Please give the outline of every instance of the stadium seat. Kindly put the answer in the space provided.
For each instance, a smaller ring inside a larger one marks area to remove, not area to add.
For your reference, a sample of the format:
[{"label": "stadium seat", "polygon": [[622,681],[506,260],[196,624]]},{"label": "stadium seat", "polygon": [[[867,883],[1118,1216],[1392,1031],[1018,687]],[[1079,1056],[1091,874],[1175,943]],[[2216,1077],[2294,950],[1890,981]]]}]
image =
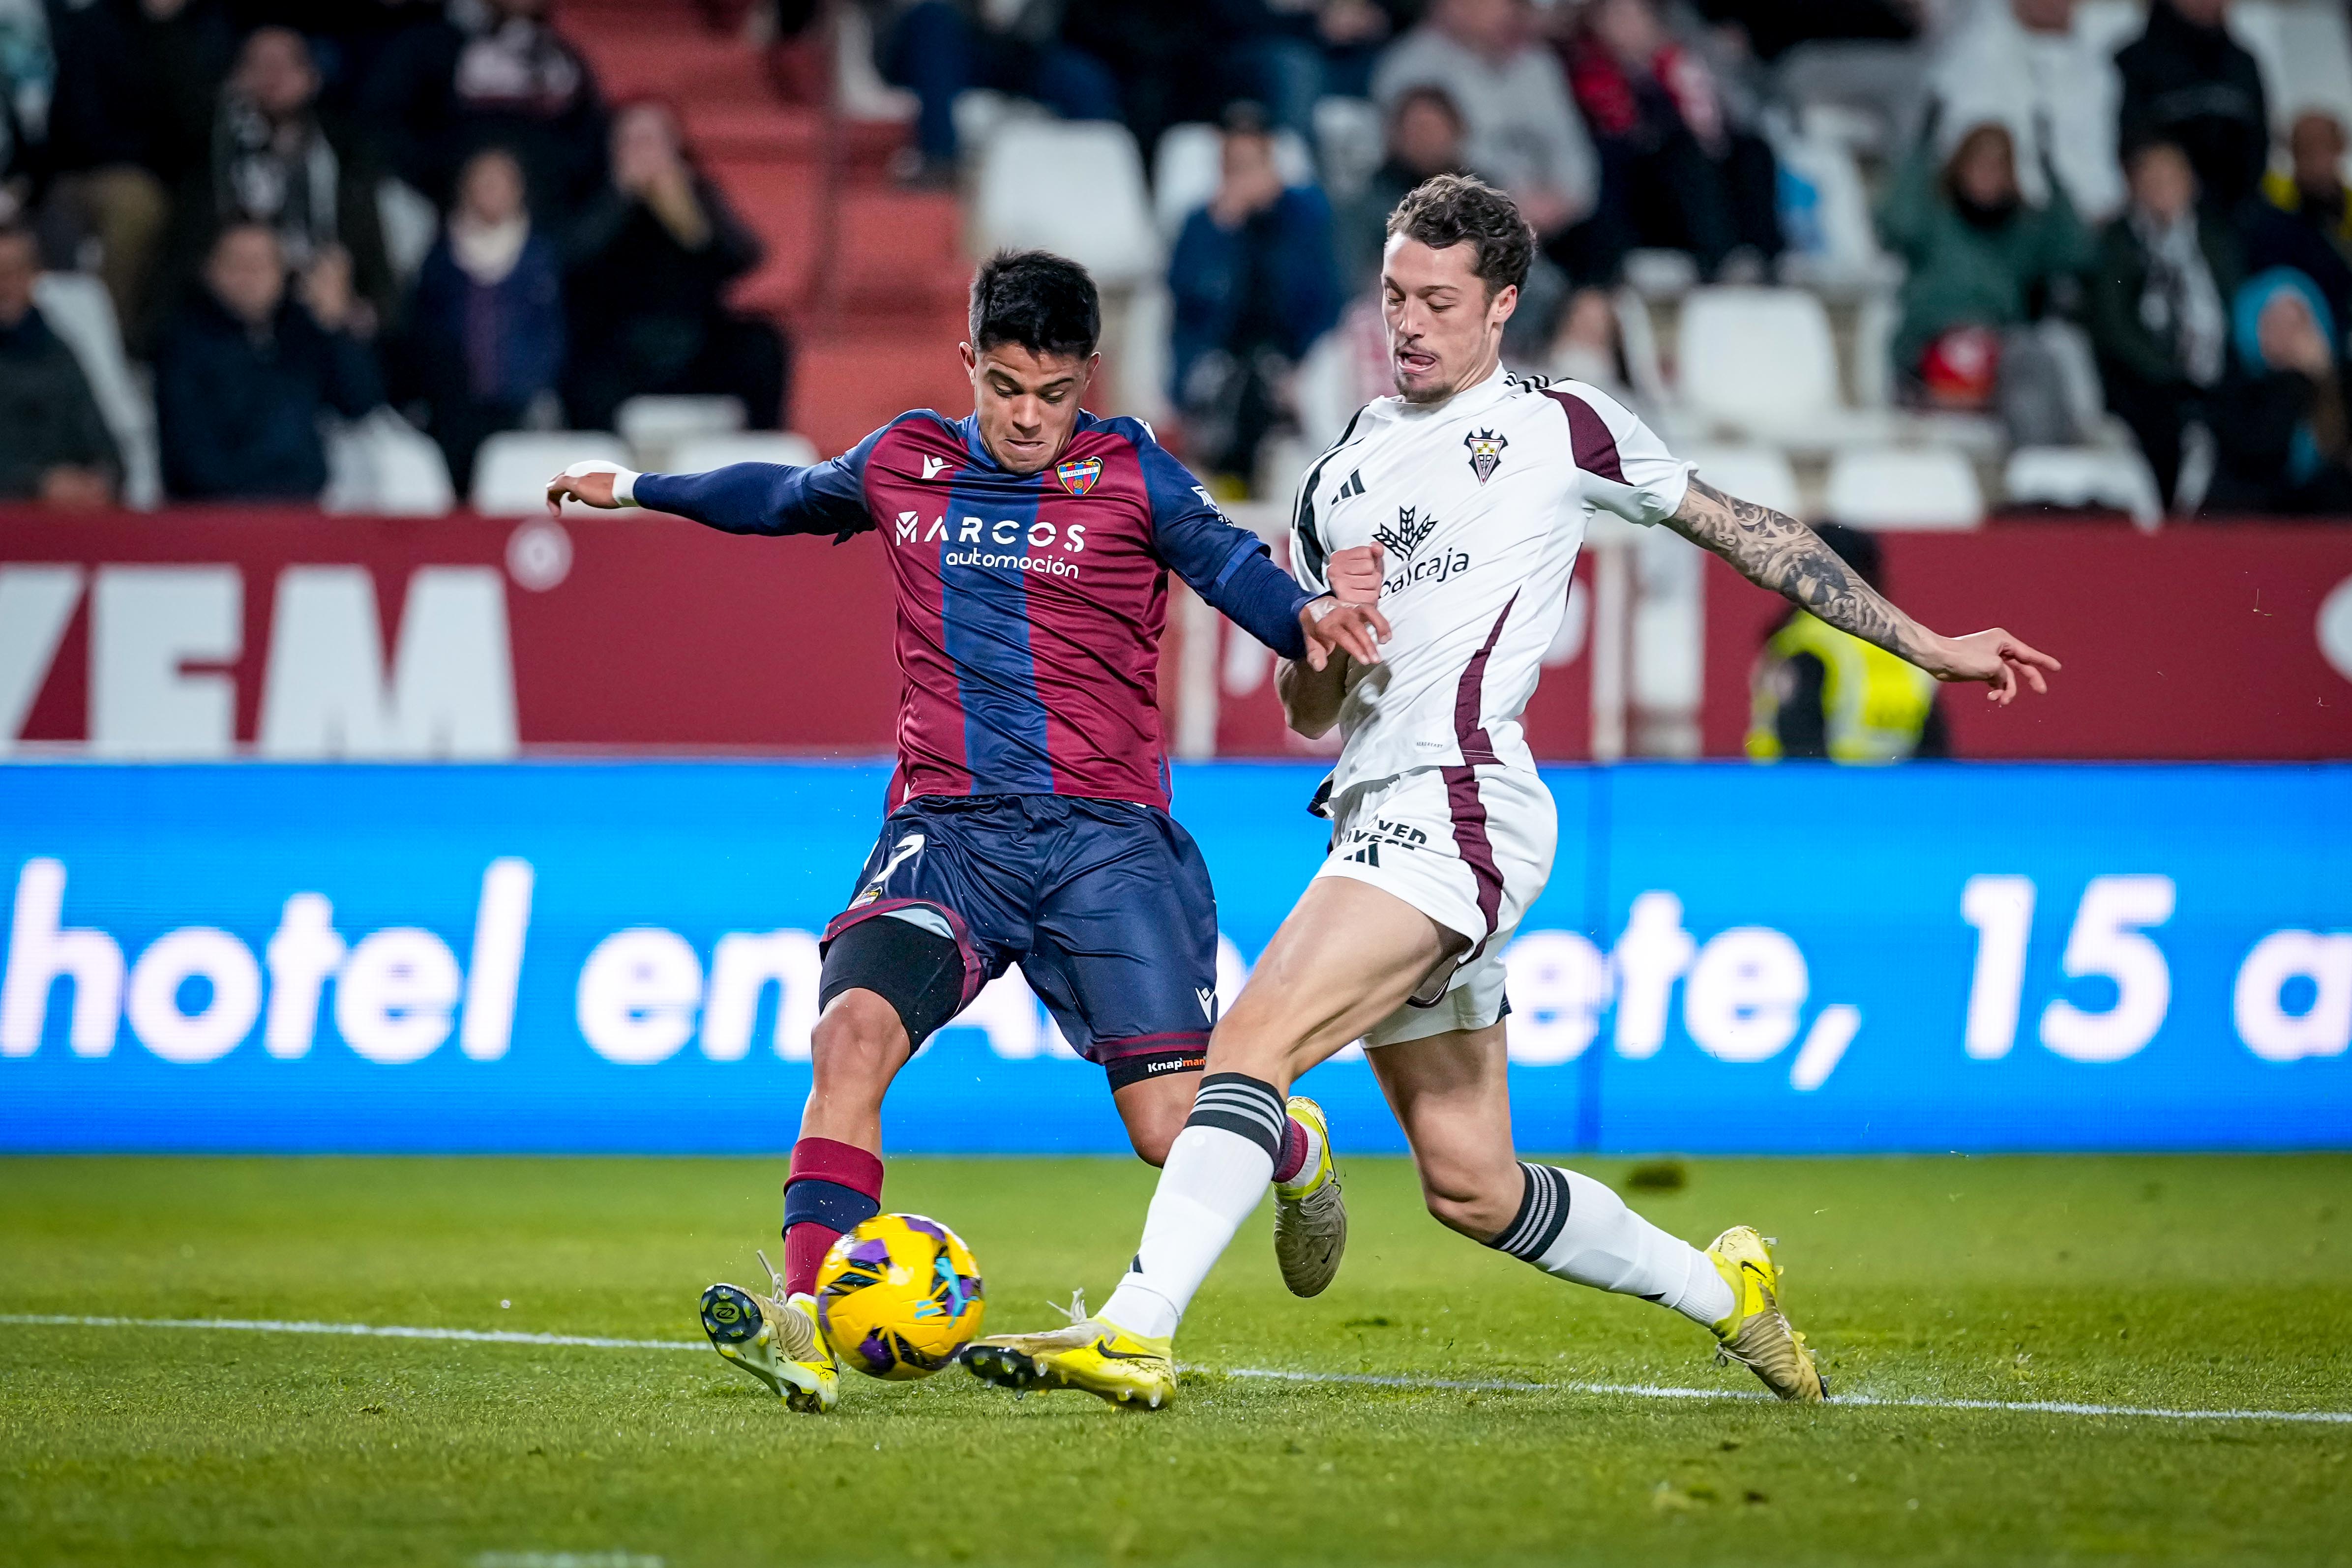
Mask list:
[{"label": "stadium seat", "polygon": [[75,355],[121,456],[124,471],[121,500],[129,507],[144,510],[159,507],[163,498],[154,409],[151,394],[133,372],[127,359],[110,298],[98,277],[87,274],[51,271],[41,273],[35,285],[35,300],[45,319]]},{"label": "stadium seat", "polygon": [[320,505],[327,513],[388,517],[442,516],[455,508],[456,497],[447,465],[438,446],[390,409],[379,409],[362,420],[338,424],[328,432],[326,443],[330,477]]},{"label": "stadium seat", "polygon": [[[632,465],[632,454],[619,436],[610,432],[505,432],[491,436],[479,449],[469,502],[476,512],[491,517],[522,516],[543,510],[547,480],[572,463],[589,460],[607,461],[625,466]],[[566,514],[588,515],[592,509],[567,504]]]},{"label": "stadium seat", "polygon": [[2276,0],[2237,0],[2230,15],[2229,28],[2254,57],[2261,69],[2273,128],[2284,133],[2296,115],[2312,109],[2326,110],[2346,124],[2352,125],[2352,33],[2342,8],[2316,4],[2283,4]]},{"label": "stadium seat", "polygon": [[1781,216],[1790,246],[1780,266],[1784,281],[1838,292],[1888,287],[1900,275],[1900,267],[1879,245],[1868,192],[1850,139],[1826,125],[1811,124],[1800,133],[1776,115],[1764,127],[1780,167]]},{"label": "stadium seat", "polygon": [[1872,419],[1843,405],[1835,347],[1827,310],[1816,296],[1796,288],[1713,287],[1694,290],[1685,300],[1680,316],[1678,388],[1685,426],[1696,435],[1709,430],[1734,433],[1798,449],[1824,450],[1869,439],[1876,431]]},{"label": "stadium seat", "polygon": [[769,432],[700,434],[679,442],[669,451],[667,472],[697,473],[738,463],[765,463],[803,467],[820,460],[816,447],[805,437],[795,434]]},{"label": "stadium seat", "polygon": [[616,411],[614,424],[636,457],[635,466],[646,470],[669,468],[675,449],[687,441],[708,435],[725,435],[742,431],[747,419],[742,401],[732,396],[641,395],[625,400]]},{"label": "stadium seat", "polygon": [[1964,455],[1948,447],[1856,447],[1837,452],[1830,465],[1823,511],[1826,518],[1854,527],[1879,530],[1924,531],[1965,530],[1979,528],[1984,517],[1983,496],[1973,465]]},{"label": "stadium seat", "polygon": [[1107,290],[1123,290],[1160,273],[1164,249],[1150,215],[1141,161],[1132,136],[1122,125],[1017,120],[1000,125],[982,151],[970,211],[971,246],[982,255],[1001,247],[1048,249],[1079,261]]},{"label": "stadium seat", "polygon": [[[1196,121],[1171,126],[1162,136],[1153,162],[1152,209],[1161,235],[1172,245],[1191,213],[1212,201],[1221,182],[1222,133],[1216,126]],[[1283,129],[1275,134],[1275,158],[1286,185],[1313,184],[1316,177],[1313,157],[1297,132]]]},{"label": "stadium seat", "polygon": [[2108,509],[2126,513],[2142,528],[2154,529],[2161,520],[2163,509],[2156,481],[2146,461],[2135,451],[2096,447],[2024,447],[2011,453],[2002,483],[2009,505]]},{"label": "stadium seat", "polygon": [[1793,516],[1801,516],[1803,511],[1796,474],[1787,456],[1776,448],[1725,445],[1685,448],[1677,455],[1696,465],[1696,473],[1709,485],[1731,496]]}]

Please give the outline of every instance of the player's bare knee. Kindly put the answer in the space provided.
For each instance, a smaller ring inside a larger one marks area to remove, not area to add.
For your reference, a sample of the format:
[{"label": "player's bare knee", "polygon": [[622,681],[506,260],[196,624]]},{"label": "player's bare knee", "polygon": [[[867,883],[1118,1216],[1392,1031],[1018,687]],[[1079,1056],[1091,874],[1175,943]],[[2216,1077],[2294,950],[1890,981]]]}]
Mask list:
[{"label": "player's bare knee", "polygon": [[1423,1171],[1423,1190],[1427,1211],[1444,1226],[1478,1240],[1486,1240],[1508,1227],[1517,1211],[1519,1195],[1516,1190],[1505,1191],[1496,1182],[1467,1170]]},{"label": "player's bare knee", "polygon": [[827,1095],[869,1090],[877,1097],[907,1054],[905,1030],[891,1004],[869,991],[854,990],[840,995],[828,1005],[812,1032],[813,1077],[817,1092]]}]

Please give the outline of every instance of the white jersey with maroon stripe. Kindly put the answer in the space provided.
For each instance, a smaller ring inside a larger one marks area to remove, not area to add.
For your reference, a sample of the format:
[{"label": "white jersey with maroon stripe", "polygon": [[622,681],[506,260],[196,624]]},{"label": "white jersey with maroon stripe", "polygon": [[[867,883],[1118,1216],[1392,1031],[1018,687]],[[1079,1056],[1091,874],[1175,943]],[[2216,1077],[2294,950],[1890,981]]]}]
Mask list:
[{"label": "white jersey with maroon stripe", "polygon": [[1422,768],[1533,764],[1518,722],[1565,610],[1569,582],[1593,507],[1646,525],[1669,517],[1683,503],[1689,471],[1633,413],[1590,385],[1514,377],[1500,371],[1443,403],[1423,407],[1391,396],[1368,404],[1304,479],[1294,517],[1293,570],[1307,587],[1325,590],[1324,563],[1333,551],[1376,542],[1386,551],[1381,608],[1394,630],[1381,663],[1354,679],[1339,716],[1345,742],[1330,784],[1335,792]]}]

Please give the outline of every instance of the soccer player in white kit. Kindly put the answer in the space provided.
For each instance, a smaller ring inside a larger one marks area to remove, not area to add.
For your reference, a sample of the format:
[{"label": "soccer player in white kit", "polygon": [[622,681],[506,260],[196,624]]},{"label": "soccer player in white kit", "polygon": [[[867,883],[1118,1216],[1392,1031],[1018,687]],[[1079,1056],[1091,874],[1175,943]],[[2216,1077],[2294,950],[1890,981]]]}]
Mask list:
[{"label": "soccer player in white kit", "polygon": [[[1781,1398],[1812,1401],[1825,1395],[1812,1355],[1777,1302],[1777,1269],[1754,1228],[1735,1227],[1702,1251],[1651,1225],[1591,1177],[1516,1158],[1507,1104],[1503,950],[1551,872],[1558,822],[1518,723],[1564,610],[1570,578],[1592,509],[1675,529],[1821,618],[1950,681],[1984,681],[2002,705],[2058,664],[2000,630],[1940,638],[1879,597],[1801,522],[1714,491],[1625,408],[1585,384],[1515,378],[1499,366],[1500,338],[1531,256],[1532,234],[1508,197],[1475,180],[1444,175],[1414,190],[1391,216],[1382,284],[1396,395],[1368,405],[1303,480],[1295,518],[1294,570],[1311,588],[1376,550],[1390,633],[1378,664],[1286,664],[1279,687],[1292,727],[1312,737],[1339,725],[1346,742],[1318,808],[1333,821],[1331,852],[1214,1034],[1192,1113],[1169,1154],[1132,1267],[1100,1312],[1044,1334],[992,1336],[964,1352],[982,1377],[1014,1387],[1068,1387],[1156,1407],[1174,1396],[1173,1333],[1193,1294],[1266,1186],[1285,1134],[1285,1093],[1295,1078],[1359,1038],[1409,1140],[1430,1211],[1444,1224],[1560,1278],[1649,1300],[1712,1329],[1721,1355],[1746,1364]],[[1277,1187],[1277,1225],[1296,1246],[1344,1244],[1336,1166],[1318,1149],[1296,1187]]]}]

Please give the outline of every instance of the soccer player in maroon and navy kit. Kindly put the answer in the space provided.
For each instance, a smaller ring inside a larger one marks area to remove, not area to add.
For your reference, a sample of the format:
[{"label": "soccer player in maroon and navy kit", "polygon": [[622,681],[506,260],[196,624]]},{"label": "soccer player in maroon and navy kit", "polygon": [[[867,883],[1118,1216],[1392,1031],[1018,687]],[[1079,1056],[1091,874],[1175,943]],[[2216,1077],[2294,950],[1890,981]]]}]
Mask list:
[{"label": "soccer player in maroon and navy kit", "polygon": [[[784,1192],[785,1267],[771,1297],[715,1284],[703,1296],[704,1324],[718,1350],[801,1409],[829,1409],[837,1396],[836,1358],[815,1324],[813,1281],[833,1239],[881,1208],[880,1106],[890,1080],[925,1040],[1016,960],[1076,1051],[1103,1067],[1139,1155],[1158,1166],[1188,1115],[1215,1014],[1216,912],[1208,873],[1190,837],[1168,814],[1168,773],[1156,695],[1170,570],[1277,654],[1321,668],[1333,652],[1378,662],[1377,566],[1334,557],[1334,598],[1301,591],[1255,535],[1235,527],[1139,420],[1097,418],[1080,406],[1098,361],[1099,302],[1084,268],[1045,252],[1000,253],[974,277],[965,359],[975,412],[958,421],[928,410],[904,413],[839,457],[803,468],[751,463],[684,476],[579,464],[549,483],[549,502],[656,508],[738,534],[879,535],[897,587],[897,659],[904,676],[889,814],[846,908],[826,928],[811,1091]],[[1278,1180],[1326,1157],[1320,1112],[1296,1100]],[[1327,1227],[1313,1257],[1281,1256],[1291,1288],[1311,1295],[1337,1271],[1339,1244]]]}]

